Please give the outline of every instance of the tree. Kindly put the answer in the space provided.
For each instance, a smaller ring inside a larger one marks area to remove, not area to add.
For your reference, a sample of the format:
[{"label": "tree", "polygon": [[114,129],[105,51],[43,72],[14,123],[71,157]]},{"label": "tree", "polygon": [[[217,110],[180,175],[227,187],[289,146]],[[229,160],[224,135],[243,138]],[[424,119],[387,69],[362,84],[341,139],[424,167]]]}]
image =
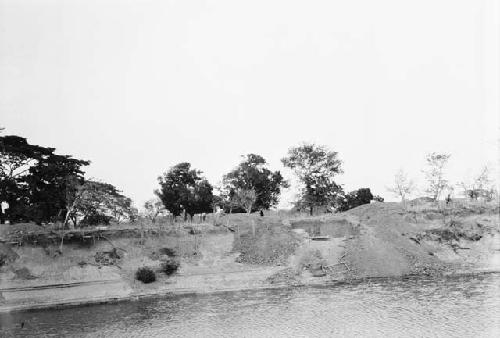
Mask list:
[{"label": "tree", "polygon": [[50,221],[65,211],[66,201],[66,186],[67,178],[74,176],[83,181],[83,172],[80,168],[87,165],[91,162],[75,159],[68,155],[60,155],[54,154],[55,148],[43,147],[29,144],[25,138],[12,135],[0,137],[1,162],[0,167],[0,200],[9,202],[9,219],[14,221],[21,220],[33,220],[38,223]]},{"label": "tree", "polygon": [[[235,191],[234,198],[237,204],[243,208],[244,208],[249,217],[257,200],[257,192],[253,189],[239,189]],[[251,223],[252,227],[252,232],[254,238],[255,236],[255,222],[253,219]],[[240,236],[240,229],[238,224],[237,226],[238,236]]]},{"label": "tree", "polygon": [[445,179],[445,175],[444,171],[447,164],[451,155],[449,154],[439,154],[434,152],[427,155],[426,158],[427,168],[424,173],[428,182],[428,187],[426,191],[431,197],[434,201],[438,200],[443,190],[448,187],[448,180]]},{"label": "tree", "polygon": [[253,210],[266,210],[278,204],[281,188],[287,188],[288,184],[284,179],[279,171],[272,171],[267,168],[267,162],[262,156],[254,154],[250,154],[243,156],[242,162],[233,170],[224,176],[223,181],[223,185],[228,204],[233,204],[231,200],[236,190],[253,190],[256,195],[256,199],[253,205]]},{"label": "tree", "polygon": [[464,195],[468,197],[472,200],[476,200],[480,197],[484,197],[488,200],[491,200],[494,194],[494,187],[492,187],[492,181],[489,175],[489,168],[485,165],[481,170],[479,174],[473,179],[471,183],[465,182],[465,181],[458,184],[462,187]]},{"label": "tree", "polygon": [[131,199],[123,195],[116,187],[111,184],[92,180],[86,181],[82,184],[73,179],[69,185],[67,197],[68,205],[64,224],[66,225],[70,219],[76,227],[79,218],[83,218],[82,222],[87,225],[95,225],[100,222],[109,223],[109,219],[114,219],[119,222],[126,218],[134,218],[134,209],[132,206]]},{"label": "tree", "polygon": [[63,215],[67,210],[68,178],[76,179],[82,185],[84,181],[84,173],[80,168],[90,162],[75,159],[67,155],[51,155],[39,161],[29,169],[29,174],[26,179],[30,193],[30,218],[39,223],[53,221]]},{"label": "tree", "polygon": [[0,147],[1,152],[0,161],[0,200],[8,202],[9,206],[9,216],[8,217],[12,222],[23,218],[27,220],[27,208],[30,203],[29,199],[30,192],[27,186],[26,177],[29,173],[29,168],[45,156],[47,156],[52,153],[53,149],[41,147],[29,144],[26,139],[18,136],[11,135],[0,137]]},{"label": "tree", "polygon": [[144,207],[145,214],[147,218],[149,218],[154,224],[159,214],[166,210],[162,202],[159,198],[154,198],[145,202]]},{"label": "tree", "polygon": [[299,201],[300,204],[308,208],[310,215],[313,215],[314,208],[323,206],[328,207],[335,206],[337,198],[343,194],[342,187],[334,181],[335,176],[342,173],[341,165],[342,163],[338,158],[338,153],[330,150],[326,147],[313,144],[303,144],[303,145],[289,149],[288,156],[282,159],[283,165],[293,170],[303,185]]},{"label": "tree", "polygon": [[212,212],[213,189],[209,182],[204,178],[200,176],[202,172],[198,170],[192,169],[189,163],[184,162],[173,166],[169,171],[158,178],[160,189],[155,192],[165,206],[173,215],[178,216],[184,211],[191,217],[197,213]]},{"label": "tree", "polygon": [[257,200],[257,194],[255,190],[251,189],[238,189],[235,193],[235,197],[236,203],[240,206],[245,209],[246,213],[250,215]]},{"label": "tree", "polygon": [[411,195],[415,188],[414,180],[413,182],[407,175],[402,168],[394,175],[394,183],[392,187],[386,188],[391,192],[397,197],[400,197],[403,205],[406,209],[406,204],[407,196]]},{"label": "tree", "polygon": [[340,198],[339,207],[338,206],[339,211],[346,211],[361,205],[368,204],[375,198],[371,192],[370,188],[361,188],[351,192],[344,196]]},{"label": "tree", "polygon": [[108,208],[109,212],[113,218],[117,223],[127,220],[134,220],[137,214],[136,210],[132,205],[132,200],[128,197],[122,195],[120,191],[116,190],[113,194],[109,195],[109,201]]}]

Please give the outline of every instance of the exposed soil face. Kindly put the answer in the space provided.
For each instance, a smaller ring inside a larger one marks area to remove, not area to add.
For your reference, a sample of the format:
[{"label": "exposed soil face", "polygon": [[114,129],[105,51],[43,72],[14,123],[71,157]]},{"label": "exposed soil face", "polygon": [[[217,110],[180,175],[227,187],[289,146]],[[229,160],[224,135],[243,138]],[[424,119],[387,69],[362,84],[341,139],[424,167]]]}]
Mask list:
[{"label": "exposed soil face", "polygon": [[[401,276],[415,274],[431,274],[448,273],[466,266],[470,266],[470,262],[465,255],[458,260],[443,259],[440,253],[445,252],[462,242],[477,242],[486,235],[490,235],[499,232],[498,215],[493,212],[464,216],[464,210],[458,208],[456,214],[450,214],[453,210],[439,210],[434,209],[420,211],[418,217],[408,217],[408,212],[402,209],[401,205],[397,203],[376,203],[349,210],[347,214],[358,217],[361,225],[360,235],[347,242],[346,258],[351,268],[353,277],[380,277]],[[490,226],[470,226],[470,222],[475,222],[479,216]],[[450,223],[450,216],[455,220]],[[426,217],[430,213],[433,217]],[[493,251],[488,252],[492,255]]]},{"label": "exposed soil face", "polygon": [[[446,209],[428,204],[404,210],[399,203],[376,203],[356,208],[343,213],[296,219],[284,219],[277,216],[239,215],[226,216],[224,226],[198,225],[193,233],[179,227],[168,229],[152,229],[145,233],[136,229],[107,233],[105,238],[88,241],[76,236],[66,242],[61,253],[58,243],[31,243],[23,237],[23,246],[0,243],[0,251],[4,264],[0,268],[0,309],[25,308],[42,304],[50,305],[107,300],[168,293],[203,292],[269,287],[275,285],[304,285],[373,277],[400,277],[416,274],[437,274],[500,270],[500,225],[498,213],[483,206],[479,209],[452,207]],[[157,272],[157,281],[148,285],[134,279],[136,269],[147,265]],[[163,257],[179,259],[180,269],[169,277],[160,271]],[[20,230],[13,229],[15,238],[34,230],[26,226]],[[323,236],[323,241],[314,240],[314,236]],[[44,236],[37,235],[37,241]]]},{"label": "exposed soil face", "polygon": [[317,235],[328,236],[335,238],[340,238],[352,236],[359,234],[359,223],[356,218],[343,214],[319,217],[313,218],[289,221],[293,229],[303,229],[311,236]]},{"label": "exposed soil face", "polygon": [[289,257],[293,254],[299,245],[300,240],[290,229],[284,226],[279,225],[271,227],[261,226],[257,228],[254,235],[253,231],[248,231],[235,236],[234,245],[234,251],[240,253],[237,261],[242,263],[262,265],[286,265]]},{"label": "exposed soil face", "polygon": [[417,274],[438,274],[483,268],[500,269],[500,259],[496,245],[500,248],[500,242],[496,239],[500,231],[498,216],[493,208],[482,206],[478,208],[452,206],[446,209],[436,205],[428,204],[418,209],[404,210],[399,203],[374,203],[355,208],[344,213],[314,218],[291,221],[292,228],[305,230],[306,237],[318,235],[331,237],[329,241],[319,242],[305,240],[302,248],[317,250],[321,253],[323,268],[332,279],[379,277],[398,277]]}]

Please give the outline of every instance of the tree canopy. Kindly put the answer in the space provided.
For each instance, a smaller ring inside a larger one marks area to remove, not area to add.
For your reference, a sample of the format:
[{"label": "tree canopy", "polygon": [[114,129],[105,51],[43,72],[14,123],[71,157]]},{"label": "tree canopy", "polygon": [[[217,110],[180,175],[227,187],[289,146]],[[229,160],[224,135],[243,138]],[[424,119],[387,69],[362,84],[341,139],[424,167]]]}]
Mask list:
[{"label": "tree canopy", "polygon": [[351,192],[340,198],[340,202],[338,207],[338,211],[345,211],[357,207],[361,205],[368,204],[374,199],[378,200],[382,199],[381,198],[372,194],[370,188],[361,188]]},{"label": "tree canopy", "polygon": [[204,178],[200,176],[202,172],[195,169],[191,169],[191,163],[183,162],[171,167],[168,172],[157,178],[161,189],[154,191],[161,200],[166,209],[176,216],[179,216],[184,210],[188,215],[192,216],[198,213],[208,212],[212,212],[213,189],[209,182]]},{"label": "tree canopy", "polygon": [[75,159],[68,155],[59,155],[54,153],[54,148],[38,146],[29,144],[25,138],[12,135],[0,137],[1,162],[0,167],[0,200],[9,202],[8,217],[11,221],[22,220],[33,220],[37,222],[48,222],[59,216],[64,215],[66,208],[67,181],[70,176],[83,182],[83,172],[82,167],[86,166],[91,162]]},{"label": "tree canopy", "polygon": [[226,199],[234,197],[234,191],[248,191],[250,190],[255,192],[255,201],[252,207],[253,211],[257,210],[268,209],[276,205],[279,201],[279,197],[281,192],[281,188],[285,188],[289,186],[279,171],[272,171],[268,169],[266,160],[262,156],[254,154],[247,154],[243,159],[238,166],[223,177],[223,188],[225,191]]},{"label": "tree canopy", "polygon": [[283,165],[293,170],[303,185],[303,187],[297,204],[308,209],[312,216],[315,207],[331,207],[335,205],[339,196],[343,194],[342,187],[334,181],[335,176],[342,173],[341,165],[342,163],[338,157],[338,153],[330,150],[327,147],[306,143],[299,146],[289,149],[287,157],[282,159]]},{"label": "tree canopy", "polygon": [[[78,218],[82,219],[83,224],[88,225],[94,225],[100,222],[109,224],[109,220],[113,219],[117,222],[127,219],[131,219],[135,218],[135,210],[132,206],[132,200],[124,195],[112,184],[91,180],[86,181],[81,185],[73,180],[68,185],[70,189],[74,189],[74,193],[70,190],[67,195],[67,203],[68,205],[66,219],[66,223],[70,218],[76,226]],[[72,185],[76,183],[76,186]]]}]

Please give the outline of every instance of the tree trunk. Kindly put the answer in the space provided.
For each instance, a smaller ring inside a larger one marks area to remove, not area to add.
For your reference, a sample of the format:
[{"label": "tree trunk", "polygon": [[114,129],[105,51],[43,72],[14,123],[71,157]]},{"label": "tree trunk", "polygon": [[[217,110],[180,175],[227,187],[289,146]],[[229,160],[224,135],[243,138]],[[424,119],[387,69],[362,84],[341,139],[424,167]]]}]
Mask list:
[{"label": "tree trunk", "polygon": [[[253,237],[255,238],[255,220],[251,220],[252,230]],[[247,211],[248,216],[249,220],[251,216],[251,211]]]}]

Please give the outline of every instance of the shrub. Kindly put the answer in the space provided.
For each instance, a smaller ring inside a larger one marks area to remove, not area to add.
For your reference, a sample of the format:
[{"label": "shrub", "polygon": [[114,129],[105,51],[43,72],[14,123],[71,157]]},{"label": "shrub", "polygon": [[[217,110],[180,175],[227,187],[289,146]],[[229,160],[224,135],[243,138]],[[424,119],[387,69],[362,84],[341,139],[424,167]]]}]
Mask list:
[{"label": "shrub", "polygon": [[166,255],[170,257],[174,257],[176,256],[176,252],[173,249],[165,247],[159,249],[159,253],[162,255]]},{"label": "shrub", "polygon": [[86,215],[82,221],[80,222],[80,226],[88,226],[105,225],[109,225],[112,218],[112,217],[97,213],[93,213],[95,214]]},{"label": "shrub", "polygon": [[169,276],[176,272],[180,266],[180,264],[178,260],[173,259],[169,259],[167,260],[162,262],[161,265],[161,271],[165,273],[165,274]]},{"label": "shrub", "polygon": [[140,267],[136,272],[136,276],[135,274],[136,279],[146,284],[154,282],[156,280],[156,276],[154,272],[151,268],[147,267]]},{"label": "shrub", "polygon": [[[338,206],[339,211],[346,211],[354,208],[364,204],[369,204],[374,198],[369,188],[361,188],[351,192],[340,199],[339,204],[339,208]],[[377,196],[379,199],[381,198]]]}]

